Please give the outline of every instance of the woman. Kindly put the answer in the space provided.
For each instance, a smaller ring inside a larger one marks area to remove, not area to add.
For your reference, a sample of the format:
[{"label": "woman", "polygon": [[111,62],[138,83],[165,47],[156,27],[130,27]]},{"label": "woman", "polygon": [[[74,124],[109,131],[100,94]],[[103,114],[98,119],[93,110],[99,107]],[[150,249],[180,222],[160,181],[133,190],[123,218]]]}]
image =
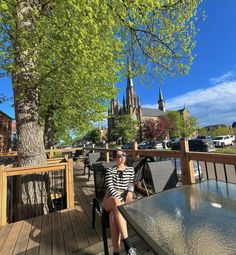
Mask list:
[{"label": "woman", "polygon": [[134,171],[133,167],[128,167],[125,165],[126,157],[125,151],[119,150],[115,151],[116,166],[107,170],[105,178],[106,184],[107,189],[106,194],[103,200],[103,205],[105,209],[109,214],[109,218],[111,234],[112,241],[113,247],[113,255],[118,255],[119,253],[121,239],[123,241],[127,255],[137,255],[136,250],[131,245],[128,238],[127,224],[125,220],[119,211],[117,207],[122,204],[132,201],[133,197],[133,193],[134,187],[133,183],[134,181]]}]

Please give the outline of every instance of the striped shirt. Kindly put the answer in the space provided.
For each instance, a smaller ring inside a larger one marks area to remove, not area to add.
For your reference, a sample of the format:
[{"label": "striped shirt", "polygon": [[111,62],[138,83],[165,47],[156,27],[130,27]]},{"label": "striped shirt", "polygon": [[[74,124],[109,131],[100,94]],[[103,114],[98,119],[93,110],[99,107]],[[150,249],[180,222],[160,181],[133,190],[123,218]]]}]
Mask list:
[{"label": "striped shirt", "polygon": [[132,167],[126,167],[125,170],[122,171],[118,170],[116,166],[115,167],[107,169],[105,177],[105,181],[108,194],[121,200],[123,200],[121,193],[127,190],[133,190],[134,176],[134,168]]}]

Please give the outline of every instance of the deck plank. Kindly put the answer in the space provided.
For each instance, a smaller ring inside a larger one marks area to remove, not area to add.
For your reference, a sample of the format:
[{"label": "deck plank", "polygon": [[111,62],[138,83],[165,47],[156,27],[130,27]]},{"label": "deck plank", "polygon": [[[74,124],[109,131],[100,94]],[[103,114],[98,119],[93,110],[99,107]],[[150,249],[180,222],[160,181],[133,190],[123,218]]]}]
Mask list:
[{"label": "deck plank", "polygon": [[71,254],[77,250],[78,249],[73,229],[71,222],[70,216],[69,214],[69,210],[65,210],[61,211],[61,212],[62,230],[63,232],[65,248],[65,254]]},{"label": "deck plank", "polygon": [[[78,215],[79,215],[82,226],[85,233],[88,238],[89,244],[92,245],[101,240],[96,232],[96,230],[92,229],[91,224],[91,222],[89,218],[88,219],[88,215],[86,212],[85,207],[84,209],[85,202],[83,198],[81,199],[82,196],[82,192],[75,192],[77,193],[76,196],[79,207],[76,206],[76,207],[78,211]],[[79,195],[80,193],[80,197]],[[82,202],[83,200],[83,204]]]},{"label": "deck plank", "polygon": [[56,212],[52,214],[52,254],[55,255],[63,255],[65,254],[64,239],[62,230],[61,215],[59,212]]},{"label": "deck plank", "polygon": [[51,228],[52,214],[48,214],[43,216],[42,226],[41,235],[39,251],[39,255],[51,255],[52,253],[52,233]]},{"label": "deck plank", "polygon": [[42,221],[43,216],[40,216],[33,219],[32,226],[31,230],[29,234],[29,240],[26,252],[26,255],[37,255],[39,252],[39,248],[41,235]]},{"label": "deck plank", "polygon": [[15,245],[19,236],[19,234],[23,225],[24,221],[19,221],[15,223],[14,223],[12,228],[11,229],[7,239],[6,240],[0,253],[2,255],[10,255],[12,254],[15,247]]},{"label": "deck plank", "polygon": [[74,230],[75,238],[77,244],[78,250],[84,249],[84,248],[89,246],[89,243],[81,224],[80,219],[78,215],[78,213],[76,209],[72,209],[70,210],[69,211],[71,220],[73,229]]},{"label": "deck plank", "polygon": [[16,255],[24,255],[26,251],[29,239],[29,235],[32,227],[33,218],[26,220],[23,223],[23,225],[19,234],[19,237],[16,243],[15,250],[14,248],[13,254]]},{"label": "deck plank", "polygon": [[13,224],[8,224],[10,225],[7,225],[2,228],[1,227],[0,234],[0,253],[1,251],[3,246],[6,240],[7,239],[12,227],[13,227]]}]

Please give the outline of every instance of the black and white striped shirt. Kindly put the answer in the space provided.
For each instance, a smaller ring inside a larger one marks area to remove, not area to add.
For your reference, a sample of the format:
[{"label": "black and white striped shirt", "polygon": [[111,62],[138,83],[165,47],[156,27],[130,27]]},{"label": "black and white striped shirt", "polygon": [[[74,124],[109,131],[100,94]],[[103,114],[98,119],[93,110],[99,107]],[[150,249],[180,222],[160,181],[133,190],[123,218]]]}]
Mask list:
[{"label": "black and white striped shirt", "polygon": [[134,168],[132,167],[126,167],[125,170],[122,171],[118,170],[116,166],[112,168],[108,168],[106,172],[105,179],[107,191],[110,196],[112,196],[116,197],[121,200],[124,198],[120,195],[121,191],[130,190],[131,190],[130,187],[133,187],[134,179]]}]

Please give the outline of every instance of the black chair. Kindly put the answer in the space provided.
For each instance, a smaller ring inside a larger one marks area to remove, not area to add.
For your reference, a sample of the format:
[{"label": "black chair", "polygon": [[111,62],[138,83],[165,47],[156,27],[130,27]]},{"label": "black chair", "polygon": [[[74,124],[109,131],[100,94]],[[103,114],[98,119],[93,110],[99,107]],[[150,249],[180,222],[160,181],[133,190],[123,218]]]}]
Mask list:
[{"label": "black chair", "polygon": [[88,156],[88,166],[87,164],[88,172],[88,180],[90,180],[91,175],[91,171],[93,171],[93,169],[92,165],[97,162],[101,160],[101,153],[99,152],[95,153],[89,153]]},{"label": "black chair", "polygon": [[167,189],[176,187],[178,182],[178,180],[175,168],[171,160],[166,160],[168,161],[151,162],[147,162],[144,169],[143,170],[143,174],[142,178],[146,186],[146,188],[148,195],[157,193]]},{"label": "black chair", "polygon": [[109,227],[109,215],[105,210],[102,205],[102,200],[106,192],[105,181],[105,177],[106,169],[115,165],[115,162],[99,162],[97,163],[93,163],[92,165],[94,176],[95,197],[93,198],[92,219],[92,228],[95,228],[96,210],[98,211],[101,217],[102,234],[104,247],[104,253],[105,255],[109,255],[107,240],[107,235],[106,228]]},{"label": "black chair", "polygon": [[76,150],[74,154],[73,155],[73,161],[76,161],[80,159],[84,159],[84,154],[82,149],[80,150]]}]

